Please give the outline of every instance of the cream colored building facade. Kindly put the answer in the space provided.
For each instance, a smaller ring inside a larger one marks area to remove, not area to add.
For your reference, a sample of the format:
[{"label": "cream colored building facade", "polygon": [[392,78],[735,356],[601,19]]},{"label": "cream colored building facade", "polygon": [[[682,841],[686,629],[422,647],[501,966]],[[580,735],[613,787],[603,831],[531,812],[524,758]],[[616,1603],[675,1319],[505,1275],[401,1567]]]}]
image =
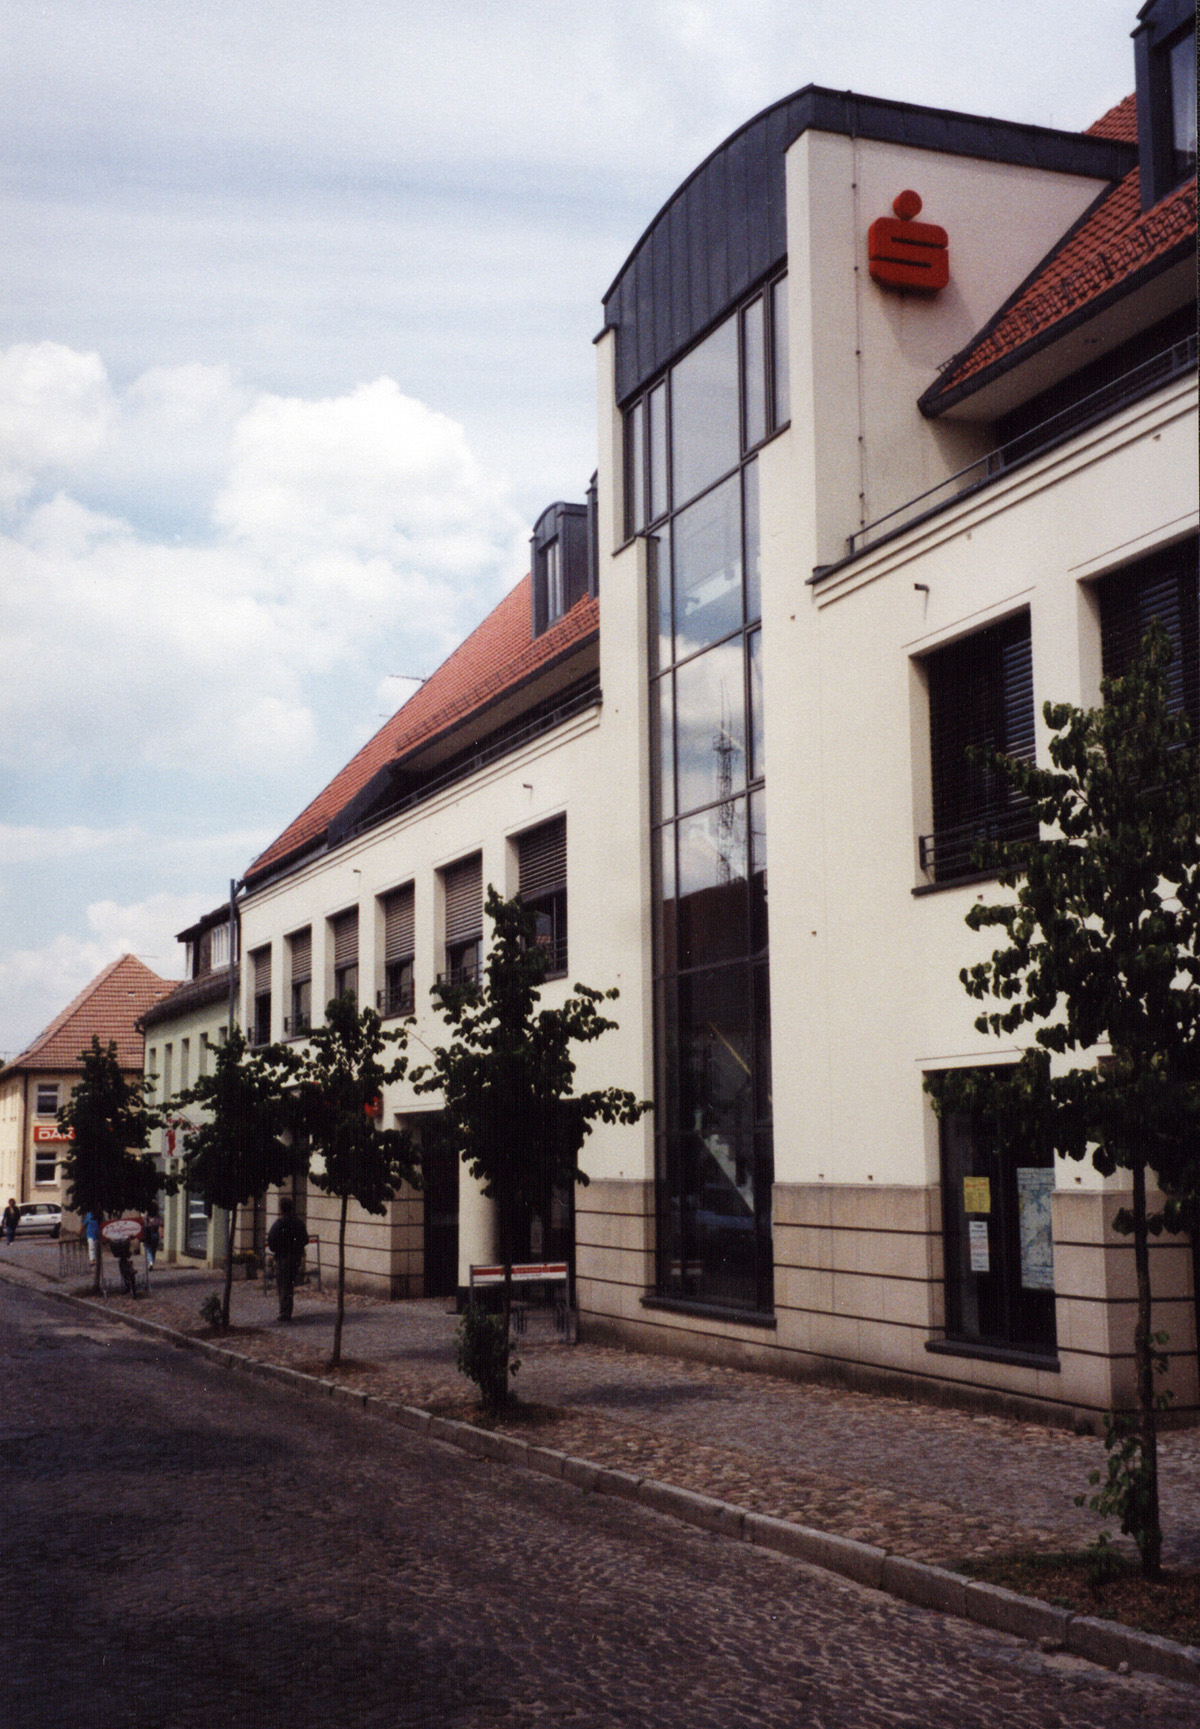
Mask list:
[{"label": "cream colored building facade", "polygon": [[[1015,833],[1021,819],[964,767],[968,743],[1045,754],[1044,700],[1094,703],[1127,624],[1169,592],[1187,690],[1196,684],[1195,192],[1185,170],[1145,169],[1158,63],[1188,41],[1177,0],[1154,0],[1139,51],[1139,116],[1131,99],[1082,136],[807,89],[751,120],[692,174],[650,225],[608,293],[598,342],[598,469],[588,507],[554,506],[534,532],[532,575],[249,871],[242,889],[242,1020],[264,1037],[296,1036],[350,975],[359,1002],[389,1009],[400,963],[413,1006],[412,1060],[442,1035],[429,989],[464,958],[463,884],[523,893],[529,840],[565,828],[566,972],[546,985],[551,1002],[575,979],[620,989],[619,1030],[585,1053],[579,1084],[620,1084],[655,1102],[636,1128],[598,1129],[583,1151],[590,1182],[574,1196],[571,1254],[580,1327],[592,1337],[1078,1421],[1132,1398],[1133,1254],[1111,1228],[1122,1188],[1083,1165],[1004,1164],[966,1122],[940,1129],[923,1086],[932,1073],[1014,1061],[1018,1049],[979,1037],[957,973],[987,951],[963,917],[995,884],[970,866],[972,838]],[[352,1221],[349,1268],[357,1284],[397,1296],[432,1289],[428,1194],[403,1197],[385,1222]],[[1188,1244],[1163,1238],[1154,1246],[1156,1315],[1169,1334],[1177,1408],[1196,1410],[1196,1299]],[[458,1193],[454,1286],[496,1251],[487,1207],[464,1177]],[[388,1121],[433,1124],[429,1102],[397,1084],[384,1101]],[[307,1195],[309,1229],[332,1231],[332,1203]]]}]

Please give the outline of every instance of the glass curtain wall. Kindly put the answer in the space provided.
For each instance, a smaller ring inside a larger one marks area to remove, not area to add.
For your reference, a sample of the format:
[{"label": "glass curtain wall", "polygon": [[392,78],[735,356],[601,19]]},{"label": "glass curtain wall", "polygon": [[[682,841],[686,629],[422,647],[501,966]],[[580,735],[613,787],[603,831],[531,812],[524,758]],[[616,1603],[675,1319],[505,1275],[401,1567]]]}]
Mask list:
[{"label": "glass curtain wall", "polygon": [[656,1012],[659,1295],[714,1308],[767,1313],[773,1309],[771,1221],[772,1154],[761,635],[760,541],[757,448],[788,420],[784,277],[750,298],[625,410],[627,533],[647,533],[650,553],[650,652],[656,929]]}]

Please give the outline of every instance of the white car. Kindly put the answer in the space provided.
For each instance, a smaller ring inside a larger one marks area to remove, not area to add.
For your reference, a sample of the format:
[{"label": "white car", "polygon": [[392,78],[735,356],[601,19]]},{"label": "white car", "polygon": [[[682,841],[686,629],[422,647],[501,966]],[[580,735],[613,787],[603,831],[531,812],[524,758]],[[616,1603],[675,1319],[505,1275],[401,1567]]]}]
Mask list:
[{"label": "white car", "polygon": [[19,1217],[16,1229],[17,1236],[45,1235],[56,1238],[60,1234],[62,1222],[62,1206],[56,1203],[33,1202],[21,1204],[18,1209]]}]

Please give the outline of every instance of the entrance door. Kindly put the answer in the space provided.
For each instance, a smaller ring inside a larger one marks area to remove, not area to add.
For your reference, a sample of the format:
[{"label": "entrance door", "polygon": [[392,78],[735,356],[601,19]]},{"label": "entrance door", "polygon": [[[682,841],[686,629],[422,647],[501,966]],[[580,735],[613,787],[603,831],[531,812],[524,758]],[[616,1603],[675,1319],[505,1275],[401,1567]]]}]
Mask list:
[{"label": "entrance door", "polygon": [[424,1292],[427,1297],[455,1296],[458,1280],[458,1226],[460,1162],[441,1129],[440,1114],[431,1114],[412,1126],[420,1138],[422,1166],[424,1214]]}]

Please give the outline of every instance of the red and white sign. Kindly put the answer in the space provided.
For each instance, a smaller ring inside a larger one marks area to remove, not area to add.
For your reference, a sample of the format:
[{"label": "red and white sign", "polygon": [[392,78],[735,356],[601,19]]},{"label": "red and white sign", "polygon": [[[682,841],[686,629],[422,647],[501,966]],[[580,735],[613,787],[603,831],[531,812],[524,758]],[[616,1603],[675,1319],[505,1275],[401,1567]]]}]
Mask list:
[{"label": "red and white sign", "polygon": [[137,1241],[141,1239],[143,1232],[142,1222],[137,1219],[117,1219],[105,1223],[101,1228],[101,1236],[106,1242]]},{"label": "red and white sign", "polygon": [[945,229],[937,225],[914,221],[922,207],[922,200],[915,191],[906,188],[893,201],[894,217],[881,217],[870,225],[868,240],[869,270],[871,278],[882,286],[902,292],[929,295],[938,293],[949,281],[948,237]]},{"label": "red and white sign", "polygon": [[72,1130],[64,1130],[57,1125],[43,1124],[36,1124],[33,1129],[33,1140],[35,1144],[67,1144],[74,1138]]}]

